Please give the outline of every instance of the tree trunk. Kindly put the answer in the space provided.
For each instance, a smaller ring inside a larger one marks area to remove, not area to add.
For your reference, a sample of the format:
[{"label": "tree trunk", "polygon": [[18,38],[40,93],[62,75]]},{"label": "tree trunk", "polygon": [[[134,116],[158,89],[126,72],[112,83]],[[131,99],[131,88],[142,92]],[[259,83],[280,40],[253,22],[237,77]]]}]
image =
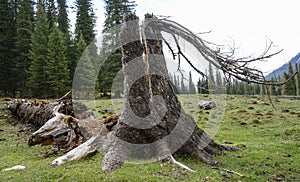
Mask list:
[{"label": "tree trunk", "polygon": [[121,167],[125,160],[133,159],[149,159],[154,158],[158,160],[166,159],[173,154],[180,157],[194,156],[199,158],[206,163],[214,165],[218,163],[213,157],[214,154],[222,155],[222,149],[230,150],[231,148],[217,144],[202,130],[198,128],[193,118],[184,112],[168,78],[168,73],[162,49],[162,35],[155,23],[151,22],[152,15],[145,15],[146,19],[143,24],[143,28],[141,32],[142,44],[140,39],[138,17],[132,14],[125,15],[125,23],[120,34],[121,38],[123,58],[122,61],[125,78],[124,83],[124,109],[116,129],[108,138],[104,146],[104,157],[102,165],[103,170],[110,172]]},{"label": "tree trunk", "polygon": [[12,102],[8,104],[8,108],[10,111],[14,119],[15,120],[19,123],[26,124],[30,125],[33,130],[37,129],[44,125],[48,120],[54,116],[55,112],[57,112],[75,117],[75,110],[76,112],[76,118],[78,119],[87,118],[88,114],[86,113],[87,109],[87,108],[84,104],[78,103],[74,104],[71,100],[67,100],[51,102],[46,102],[44,101],[38,102],[39,101],[29,102],[23,99],[21,101],[15,100]]},{"label": "tree trunk", "polygon": [[[34,102],[28,102],[24,100],[20,101],[15,100],[8,105],[8,109],[10,110],[15,121],[17,123],[29,125],[29,130],[35,130],[39,128],[37,131],[33,132],[28,141],[28,146],[40,145],[52,145],[54,150],[50,153],[56,154],[61,153],[66,153],[75,148],[77,149],[72,152],[62,157],[66,157],[69,159],[60,161],[61,157],[52,165],[59,165],[70,160],[80,159],[98,151],[101,151],[102,145],[99,141],[103,141],[107,133],[112,130],[114,126],[118,121],[118,116],[113,116],[100,120],[96,120],[91,112],[87,110],[87,108],[84,104],[76,102],[75,104],[70,100],[58,101],[46,103],[44,101],[40,103]],[[76,147],[84,143],[81,147]],[[86,140],[90,140],[87,143]]]}]

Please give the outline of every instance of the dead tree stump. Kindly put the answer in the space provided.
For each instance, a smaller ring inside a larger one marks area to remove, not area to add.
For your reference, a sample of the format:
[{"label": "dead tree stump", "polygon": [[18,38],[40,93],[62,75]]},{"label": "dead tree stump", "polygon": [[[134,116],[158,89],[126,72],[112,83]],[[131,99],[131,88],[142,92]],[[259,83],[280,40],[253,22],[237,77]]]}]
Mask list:
[{"label": "dead tree stump", "polygon": [[[133,158],[148,159],[153,158],[160,160],[167,158],[174,153],[177,156],[194,156],[209,164],[214,165],[219,163],[212,158],[214,154],[223,155],[222,150],[230,150],[231,148],[217,144],[202,130],[198,128],[193,118],[184,112],[168,78],[168,73],[162,49],[162,37],[160,29],[154,21],[150,21],[155,17],[146,14],[141,31],[139,31],[139,26],[138,17],[133,14],[127,14],[124,19],[124,23],[120,36],[123,56],[122,60],[124,73],[125,77],[124,82],[124,109],[119,120],[116,130],[110,135],[104,145],[102,169],[109,172],[119,168],[123,165],[124,161]],[[140,32],[143,40],[138,39]]]}]

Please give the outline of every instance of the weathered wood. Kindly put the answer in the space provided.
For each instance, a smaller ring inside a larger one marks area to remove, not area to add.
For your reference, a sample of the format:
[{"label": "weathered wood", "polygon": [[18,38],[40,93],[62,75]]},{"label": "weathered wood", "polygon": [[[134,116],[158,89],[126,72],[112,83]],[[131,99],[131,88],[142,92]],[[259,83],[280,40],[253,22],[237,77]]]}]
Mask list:
[{"label": "weathered wood", "polygon": [[[110,132],[118,120],[118,116],[113,116],[99,121],[95,119],[92,113],[88,111],[86,106],[80,103],[72,104],[72,101],[68,100],[60,102],[55,101],[47,103],[43,101],[39,103],[35,102],[30,102],[23,100],[20,101],[16,100],[8,104],[8,108],[11,112],[17,122],[30,125],[34,131],[37,128],[40,128],[37,131],[33,132],[28,141],[28,145],[32,146],[40,144],[43,145],[52,145],[56,151],[57,149],[62,153],[66,153],[80,145],[92,137],[96,136],[102,126]],[[75,112],[74,108],[76,108],[76,119],[75,116]]]},{"label": "weathered wood", "polygon": [[[124,109],[116,129],[108,138],[104,146],[102,169],[108,172],[115,170],[121,167],[125,160],[132,158],[156,158],[160,160],[167,158],[174,153],[177,156],[194,156],[209,164],[214,165],[219,163],[213,159],[213,155],[223,155],[222,150],[231,150],[231,148],[217,144],[204,131],[197,127],[195,121],[183,111],[175,93],[169,80],[166,64],[163,54],[161,33],[155,23],[150,20],[156,17],[147,14],[141,34],[143,44],[138,40],[127,43],[126,40],[134,40],[133,36],[137,36],[138,28],[138,17],[132,14],[125,16],[125,24],[122,30],[121,37],[123,57],[123,68],[125,77],[124,84]],[[145,55],[146,56],[142,57],[142,47]]]},{"label": "weathered wood", "polygon": [[53,117],[55,112],[55,107],[59,113],[61,113],[75,117],[75,110],[76,112],[76,117],[79,119],[90,117],[90,113],[87,112],[87,107],[83,104],[79,103],[73,104],[72,100],[66,100],[50,102],[42,101],[38,101],[30,102],[26,100],[22,99],[23,100],[15,100],[12,102],[8,103],[7,109],[11,112],[11,114],[17,123],[18,122],[24,124],[29,124],[33,129],[37,129],[39,128],[46,123],[49,119]]}]

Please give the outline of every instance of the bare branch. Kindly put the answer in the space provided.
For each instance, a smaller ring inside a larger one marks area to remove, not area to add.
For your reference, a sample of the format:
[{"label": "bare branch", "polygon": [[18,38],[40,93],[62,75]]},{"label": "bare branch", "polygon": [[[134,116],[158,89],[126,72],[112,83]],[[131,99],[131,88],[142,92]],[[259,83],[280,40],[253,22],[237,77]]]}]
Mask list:
[{"label": "bare branch", "polygon": [[[206,75],[195,67],[191,61],[183,52],[180,47],[177,37],[182,38],[192,44],[203,57],[214,66],[218,69],[222,70],[226,78],[230,78],[233,77],[237,79],[248,83],[252,83],[266,85],[274,85],[279,86],[284,84],[294,77],[295,74],[288,80],[284,82],[278,82],[266,79],[262,71],[255,68],[251,68],[249,64],[256,61],[266,61],[284,50],[281,50],[271,53],[270,52],[273,45],[273,41],[267,41],[265,49],[260,56],[256,57],[249,56],[240,58],[235,58],[235,48],[232,46],[231,51],[227,52],[221,52],[223,46],[217,45],[209,42],[202,39],[192,32],[186,28],[179,24],[171,20],[165,19],[154,19],[149,23],[154,23],[156,27],[160,28],[160,30],[169,34],[173,37],[178,50],[177,56],[178,54],[179,67],[180,65],[180,56],[182,56],[187,63],[197,72],[203,76]],[[175,59],[175,52],[170,45],[166,43],[166,44],[172,53]],[[213,46],[217,47],[214,49],[210,48]]]}]

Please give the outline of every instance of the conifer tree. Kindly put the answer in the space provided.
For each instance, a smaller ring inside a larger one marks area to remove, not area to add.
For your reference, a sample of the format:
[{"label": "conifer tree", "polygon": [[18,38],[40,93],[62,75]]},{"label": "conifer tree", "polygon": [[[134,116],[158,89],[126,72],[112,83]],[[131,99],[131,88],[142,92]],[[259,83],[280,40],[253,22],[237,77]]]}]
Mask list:
[{"label": "conifer tree", "polygon": [[[296,95],[296,85],[295,78],[292,78],[292,79],[285,84],[284,84],[282,89],[283,95]],[[293,68],[291,62],[288,65],[288,70],[287,74],[286,71],[283,76],[284,81],[287,81],[294,73]]]},{"label": "conifer tree", "polygon": [[188,89],[185,85],[184,81],[184,77],[182,75],[180,85],[180,94],[187,94],[188,93]]},{"label": "conifer tree", "polygon": [[215,79],[214,76],[213,68],[211,63],[209,63],[208,78],[209,90],[212,92],[216,91],[214,90],[216,85]]},{"label": "conifer tree", "polygon": [[108,30],[117,25],[121,24],[123,21],[123,15],[126,13],[131,12],[133,11],[135,6],[136,6],[134,1],[126,0],[104,0],[105,5],[105,9],[106,13],[105,14],[106,19],[105,19],[103,32],[108,32]]},{"label": "conifer tree", "polygon": [[296,95],[299,96],[300,96],[300,64],[296,64],[295,67],[297,72],[296,79]]},{"label": "conifer tree", "polygon": [[226,80],[225,77],[223,83],[225,83],[226,93],[230,95],[232,94],[232,83],[231,79]]},{"label": "conifer tree", "polygon": [[[276,87],[273,85],[272,85],[268,88],[270,88],[270,91],[271,95],[277,96],[278,95]],[[272,79],[270,80],[274,82],[276,80],[274,78],[270,78]]]},{"label": "conifer tree", "polygon": [[173,77],[173,83],[174,91],[177,95],[179,93],[178,90],[179,87],[176,74],[174,72]]},{"label": "conifer tree", "polygon": [[68,63],[69,75],[70,76],[68,76],[70,80],[69,82],[70,86],[69,84],[70,87],[72,83],[71,79],[72,80],[77,62],[76,54],[73,53],[76,52],[76,48],[75,44],[76,44],[74,39],[71,39],[71,36],[69,30],[69,21],[67,11],[67,7],[66,0],[57,0],[57,13],[58,11],[57,20],[58,26],[64,36],[64,40],[66,47],[66,58]]},{"label": "conifer tree", "polygon": [[69,90],[69,72],[65,53],[66,49],[66,46],[64,42],[63,34],[60,30],[56,25],[53,25],[52,30],[49,36],[48,46],[47,47],[47,57],[48,61],[46,65],[47,67],[46,71],[47,75],[48,92],[52,94],[52,97],[57,98],[58,98]]},{"label": "conifer tree", "polygon": [[94,12],[92,6],[93,5],[91,0],[76,0],[77,12],[76,17],[75,32],[76,40],[79,41],[79,38],[82,33],[82,35],[86,45],[89,45],[95,38],[94,28],[95,26],[95,21]]},{"label": "conifer tree", "polygon": [[132,12],[135,6],[134,1],[124,0],[104,0],[105,6],[105,18],[104,27],[103,31],[104,35],[102,43],[102,48],[100,54],[100,58],[103,62],[98,78],[100,92],[104,93],[105,96],[111,88],[114,79],[117,73],[121,70],[122,66],[121,57],[122,59],[121,50],[117,49],[116,51],[116,45],[118,45],[120,28],[116,28],[116,26],[121,24],[123,20],[123,16],[125,13]]},{"label": "conifer tree", "polygon": [[238,90],[238,81],[235,79],[233,79],[232,91],[233,95],[237,95],[239,91]]},{"label": "conifer tree", "polygon": [[19,7],[19,11],[17,15],[17,31],[16,52],[18,53],[16,58],[17,62],[18,84],[19,89],[21,98],[25,97],[25,95],[28,95],[28,87],[27,83],[28,75],[29,68],[31,64],[30,53],[31,45],[30,47],[31,41],[31,37],[33,32],[34,24],[33,26],[34,20],[34,16],[33,5],[31,1],[23,0],[20,3]]},{"label": "conifer tree", "polygon": [[46,98],[48,92],[46,67],[47,61],[47,47],[49,32],[49,25],[45,11],[44,7],[41,0],[40,0],[38,4],[37,15],[37,21],[35,29],[33,34],[31,38],[31,42],[30,57],[32,61],[32,63],[29,69],[30,76],[29,79],[29,85],[31,88],[33,98],[34,97],[42,97]]},{"label": "conifer tree", "polygon": [[92,91],[94,90],[95,84],[95,74],[92,61],[91,62],[89,51],[85,49],[87,46],[84,40],[84,38],[82,34],[80,34],[78,42],[76,48],[77,46],[77,58],[78,56],[80,61],[79,61],[75,71],[75,74],[72,87],[73,89],[73,93],[76,99],[86,99],[92,97]]},{"label": "conifer tree", "polygon": [[47,17],[49,24],[49,29],[53,29],[52,28],[54,24],[57,20],[56,19],[57,16],[55,4],[54,0],[46,0],[45,5],[45,9],[47,16]]},{"label": "conifer tree", "polygon": [[189,78],[188,93],[191,94],[196,94],[196,89],[194,84],[192,80],[192,76],[190,71],[189,73]]},{"label": "conifer tree", "polygon": [[66,0],[57,0],[58,8],[57,7],[58,11],[57,20],[58,26],[63,33],[68,35],[69,33],[69,21],[67,12],[66,7],[67,9]]},{"label": "conifer tree", "polygon": [[260,85],[260,95],[262,96],[266,95],[266,87],[264,85]]},{"label": "conifer tree", "polygon": [[211,82],[211,84],[215,84],[214,73],[213,72],[213,68],[211,63],[209,63],[209,73],[208,74],[209,82]]},{"label": "conifer tree", "polygon": [[206,77],[202,77],[202,79],[199,78],[197,85],[198,89],[198,93],[201,94],[207,94],[209,93],[208,82],[207,78]]},{"label": "conifer tree", "polygon": [[[85,48],[88,48],[88,52],[84,53],[90,56],[88,60],[94,64],[91,67],[94,71],[98,69],[96,68],[97,58],[97,48],[95,44],[95,34],[94,30],[95,24],[95,16],[94,14],[92,0],[76,0],[77,13],[76,15],[75,34],[75,38],[73,46],[70,46],[68,50],[68,56],[71,61],[69,63],[70,74],[70,78],[73,78],[75,76],[74,73],[78,60],[85,49],[79,48],[77,47],[79,43],[80,35],[83,39],[85,44]],[[69,51],[76,51],[78,56],[72,57],[72,52]],[[82,52],[77,52],[81,50]],[[88,65],[90,65],[89,62]]]},{"label": "conifer tree", "polygon": [[223,83],[222,82],[222,78],[220,73],[217,69],[216,72],[216,84],[218,87],[222,87]]},{"label": "conifer tree", "polygon": [[216,88],[216,93],[220,94],[223,93],[223,84],[221,75],[219,71],[217,69],[216,71],[216,80],[215,78],[216,83],[216,87],[215,90]]},{"label": "conifer tree", "polygon": [[10,0],[1,0],[0,3],[0,39],[0,91],[3,91],[4,95],[4,96],[8,96],[8,94],[13,94],[10,96],[14,96],[16,88],[15,89],[16,84],[15,71],[15,49],[16,24],[15,11],[15,2]]},{"label": "conifer tree", "polygon": [[197,83],[197,93],[200,94],[201,94],[201,86],[200,88],[201,84],[201,81],[200,76]]}]

